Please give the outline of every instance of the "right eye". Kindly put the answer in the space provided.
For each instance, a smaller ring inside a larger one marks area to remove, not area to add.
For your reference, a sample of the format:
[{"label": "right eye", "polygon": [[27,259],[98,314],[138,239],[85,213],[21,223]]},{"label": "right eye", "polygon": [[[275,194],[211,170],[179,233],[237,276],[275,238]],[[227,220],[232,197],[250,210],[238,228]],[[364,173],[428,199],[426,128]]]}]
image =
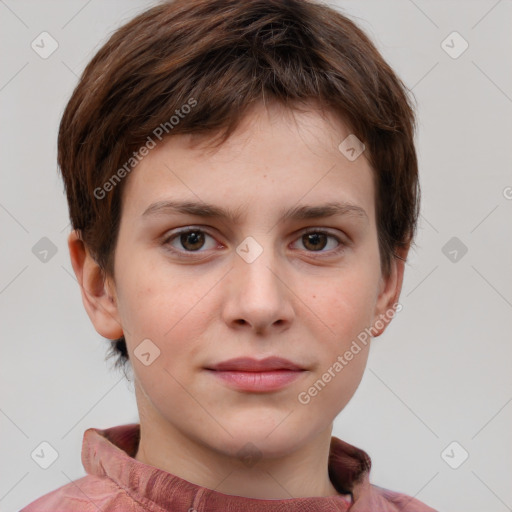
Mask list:
[{"label": "right eye", "polygon": [[[203,230],[198,228],[189,227],[180,230],[167,237],[163,242],[164,246],[174,252],[182,253],[199,253],[206,252],[199,250],[204,247],[207,236],[213,240],[214,240],[212,236],[207,233]],[[217,247],[219,244],[214,241],[207,250]]]}]

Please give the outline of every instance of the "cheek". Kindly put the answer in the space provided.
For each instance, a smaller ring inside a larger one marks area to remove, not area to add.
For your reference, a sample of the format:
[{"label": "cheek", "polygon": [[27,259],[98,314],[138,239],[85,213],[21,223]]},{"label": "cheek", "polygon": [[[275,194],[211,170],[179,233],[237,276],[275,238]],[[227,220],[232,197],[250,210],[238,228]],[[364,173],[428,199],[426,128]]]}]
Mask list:
[{"label": "cheek", "polygon": [[329,411],[334,415],[348,403],[361,381],[367,361],[370,343],[370,337],[362,340],[358,337],[370,324],[373,314],[376,284],[371,269],[361,267],[359,272],[354,271],[340,276],[337,282],[329,281],[328,285],[309,293],[307,304],[316,315],[308,315],[313,335],[319,342],[318,349],[318,366],[307,385],[302,391],[306,393],[305,400],[310,400],[310,410]]},{"label": "cheek", "polygon": [[138,272],[129,274],[130,278],[124,280],[119,307],[128,347],[132,353],[143,339],[151,339],[160,350],[159,363],[169,369],[178,368],[180,360],[190,357],[199,350],[198,341],[201,337],[209,320],[207,292],[212,285],[206,280],[199,280],[200,285],[192,283],[190,278],[182,278],[178,275],[163,274],[139,268]]},{"label": "cheek", "polygon": [[323,324],[329,327],[328,336],[339,349],[357,335],[368,326],[372,320],[375,304],[375,295],[377,284],[373,279],[369,270],[359,273],[351,272],[350,275],[342,276],[336,281],[331,279],[322,290],[309,295],[306,304],[311,305],[311,309],[316,313]]},{"label": "cheek", "polygon": [[329,371],[322,374],[321,380],[327,382],[323,402],[323,406],[327,409],[333,410],[336,412],[342,410],[354,395],[363,377],[368,357],[369,345],[359,344],[358,352],[354,353],[349,350],[351,359],[347,361],[346,357],[347,351],[340,352],[341,360],[336,361],[338,365],[332,363]]}]

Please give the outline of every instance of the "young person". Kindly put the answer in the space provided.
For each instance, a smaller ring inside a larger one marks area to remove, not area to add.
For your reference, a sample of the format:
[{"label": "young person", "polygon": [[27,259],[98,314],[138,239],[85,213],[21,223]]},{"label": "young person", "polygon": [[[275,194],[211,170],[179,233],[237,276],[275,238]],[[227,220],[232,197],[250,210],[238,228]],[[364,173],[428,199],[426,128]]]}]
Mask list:
[{"label": "young person", "polygon": [[59,131],[58,160],[64,180],[73,229],[68,238],[71,261],[80,286],[84,305],[97,332],[109,340],[118,365],[133,370],[140,423],[103,429],[89,428],[84,435],[82,460],[88,475],[47,494],[24,508],[24,512],[61,511],[283,511],[424,512],[434,510],[411,497],[370,484],[370,458],[364,451],[332,436],[333,421],[355,393],[364,372],[371,338],[382,334],[397,310],[407,253],[413,242],[419,208],[419,190],[414,135],[414,114],[404,86],[364,33],[340,12],[318,2],[295,0],[178,0],[154,6],[117,30],[87,66],[64,112]]}]

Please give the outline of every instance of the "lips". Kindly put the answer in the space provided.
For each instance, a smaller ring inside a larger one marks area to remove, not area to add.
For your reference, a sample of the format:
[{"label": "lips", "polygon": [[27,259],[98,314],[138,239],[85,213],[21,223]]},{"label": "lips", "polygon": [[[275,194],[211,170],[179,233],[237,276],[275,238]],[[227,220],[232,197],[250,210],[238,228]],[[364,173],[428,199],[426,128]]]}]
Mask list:
[{"label": "lips", "polygon": [[238,391],[257,393],[263,393],[274,392],[286,387],[308,373],[306,369],[286,359],[278,357],[269,357],[262,360],[258,360],[250,358],[238,358],[225,361],[212,366],[206,369],[211,375],[227,386]]},{"label": "lips", "polygon": [[263,372],[281,370],[301,371],[305,369],[300,366],[287,359],[279,357],[269,357],[262,360],[258,360],[247,357],[242,357],[228,360],[209,367],[206,369],[218,371],[229,371],[252,372]]}]

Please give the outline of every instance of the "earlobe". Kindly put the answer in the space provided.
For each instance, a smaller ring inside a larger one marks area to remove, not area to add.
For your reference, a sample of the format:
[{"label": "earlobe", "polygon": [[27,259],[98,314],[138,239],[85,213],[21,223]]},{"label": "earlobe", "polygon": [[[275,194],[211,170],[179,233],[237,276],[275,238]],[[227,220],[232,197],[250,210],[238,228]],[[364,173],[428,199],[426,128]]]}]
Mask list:
[{"label": "earlobe", "polygon": [[68,237],[68,246],[72,265],[81,290],[82,301],[89,317],[97,332],[102,336],[109,339],[116,339],[124,335],[120,320],[114,286],[105,277],[103,272],[90,253],[76,230],[73,230]]},{"label": "earlobe", "polygon": [[382,276],[379,294],[377,299],[372,331],[374,337],[380,336],[385,330],[395,315],[397,311],[396,307],[399,301],[402,287],[405,267],[405,263],[410,246],[403,248],[397,248],[395,252],[399,257],[393,256],[391,263],[391,270],[389,276]]}]

